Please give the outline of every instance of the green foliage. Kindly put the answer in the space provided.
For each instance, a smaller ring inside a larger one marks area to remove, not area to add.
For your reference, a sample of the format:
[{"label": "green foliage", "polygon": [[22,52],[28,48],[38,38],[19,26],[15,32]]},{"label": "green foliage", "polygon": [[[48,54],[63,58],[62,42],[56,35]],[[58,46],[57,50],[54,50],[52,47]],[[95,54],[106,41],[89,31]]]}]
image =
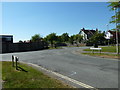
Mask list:
[{"label": "green foliage", "polygon": [[53,45],[59,44],[63,44],[64,42],[64,44],[70,42],[68,43],[73,44],[75,42],[76,42],[80,43],[82,39],[82,36],[78,34],[74,35],[73,35],[69,37],[69,34],[67,33],[63,33],[62,35],[58,36],[57,37],[56,33],[52,33],[48,35],[43,39],[48,42],[52,45],[53,48]]},{"label": "green foliage", "polygon": [[21,40],[19,40],[19,43],[23,43],[23,41]]},{"label": "green foliage", "polygon": [[77,34],[75,35],[74,36],[74,41],[75,41],[79,43],[81,43],[82,39],[83,41],[83,36],[79,35],[81,34]]},{"label": "green foliage", "polygon": [[36,35],[32,36],[31,41],[33,42],[37,42],[41,41],[42,37],[41,38],[40,34],[34,34]]},{"label": "green foliage", "polygon": [[95,35],[94,35],[86,42],[88,43],[97,44],[101,45],[104,44],[105,39],[106,40],[104,36],[106,36],[104,34],[106,33],[102,32],[104,33],[98,32],[96,32]]},{"label": "green foliage", "polygon": [[61,36],[57,36],[57,43],[62,43],[63,41]]},{"label": "green foliage", "polygon": [[69,34],[67,33],[63,33],[61,36],[61,38],[63,42],[67,42],[69,39]]},{"label": "green foliage", "polygon": [[81,34],[77,34],[75,35],[71,35],[69,38],[69,43],[73,44],[75,43],[78,44],[76,43],[81,43],[82,39],[83,41],[83,36],[79,35]]},{"label": "green foliage", "polygon": [[72,44],[73,44],[74,40],[74,35],[73,35],[69,37],[69,43]]},{"label": "green foliage", "polygon": [[52,33],[48,35],[45,37],[45,40],[49,42],[52,46],[53,48],[53,43],[54,45],[57,41],[58,39],[58,35],[57,37],[56,33]]},{"label": "green foliage", "polygon": [[[111,16],[112,21],[111,19],[110,23],[120,23],[120,4],[119,0],[116,0],[116,3],[115,1],[113,2],[107,2],[109,3],[108,7],[110,7],[110,10],[115,12],[115,9],[116,11],[115,15]],[[116,25],[118,26],[116,27],[120,29],[120,25]],[[114,29],[113,28],[113,30],[114,30]]]}]

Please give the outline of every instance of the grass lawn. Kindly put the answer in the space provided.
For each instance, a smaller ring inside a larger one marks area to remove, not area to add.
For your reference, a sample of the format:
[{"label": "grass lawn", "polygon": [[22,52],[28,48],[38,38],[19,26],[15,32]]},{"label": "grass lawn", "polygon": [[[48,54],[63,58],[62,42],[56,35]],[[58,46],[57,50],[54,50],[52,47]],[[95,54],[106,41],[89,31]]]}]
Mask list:
[{"label": "grass lawn", "polygon": [[98,53],[81,53],[83,54],[93,56],[99,56],[103,58],[113,58],[117,59],[120,58],[118,55],[112,54],[108,54],[100,53],[102,54]]},{"label": "grass lawn", "polygon": [[[89,54],[89,52],[83,53],[81,54],[84,54],[92,56],[98,56],[108,58],[116,58],[116,59],[120,58],[120,56],[119,56],[116,54],[110,54],[109,52],[114,53],[116,53],[116,46],[108,46],[104,47],[99,47],[102,48],[101,52],[108,52],[108,53],[109,54],[103,53],[99,54],[101,53],[94,53],[90,52]],[[87,49],[82,50],[85,51],[91,51],[93,50]],[[94,50],[96,52],[100,52],[98,50]],[[119,47],[119,49],[120,49],[120,48]]]},{"label": "grass lawn", "polygon": [[[116,46],[109,46],[105,47],[99,47],[102,48],[101,52],[111,52],[116,53]],[[89,49],[88,49],[84,49],[84,51],[93,51]],[[97,49],[96,51],[98,51]],[[119,49],[120,49],[120,48],[119,47]]]},{"label": "grass lawn", "polygon": [[3,88],[70,88],[70,86],[66,85],[59,81],[50,77],[35,69],[25,64],[23,64],[19,63],[19,66],[25,70],[27,71],[23,71],[22,69],[16,70],[15,67],[12,67],[12,63],[11,62],[7,62],[3,61],[2,64],[2,80],[3,80],[2,82]]}]

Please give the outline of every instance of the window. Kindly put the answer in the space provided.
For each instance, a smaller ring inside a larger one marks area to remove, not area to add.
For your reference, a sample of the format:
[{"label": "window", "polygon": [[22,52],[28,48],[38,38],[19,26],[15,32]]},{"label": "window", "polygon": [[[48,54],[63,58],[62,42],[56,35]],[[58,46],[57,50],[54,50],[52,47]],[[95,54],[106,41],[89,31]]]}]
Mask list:
[{"label": "window", "polygon": [[12,38],[10,37],[6,37],[6,41],[12,41]]}]

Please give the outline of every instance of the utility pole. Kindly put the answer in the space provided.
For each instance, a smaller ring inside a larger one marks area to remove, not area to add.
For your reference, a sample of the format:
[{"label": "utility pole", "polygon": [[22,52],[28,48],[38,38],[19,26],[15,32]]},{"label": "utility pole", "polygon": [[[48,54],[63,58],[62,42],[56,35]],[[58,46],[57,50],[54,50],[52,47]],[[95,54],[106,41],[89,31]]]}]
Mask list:
[{"label": "utility pole", "polygon": [[[120,28],[118,27],[118,57],[120,60],[120,52],[119,54],[120,50],[120,45],[119,47],[120,41],[119,43],[120,39]],[[120,2],[119,0],[118,11],[118,25],[119,27],[120,25]]]},{"label": "utility pole", "polygon": [[[107,31],[109,31],[109,24],[106,24],[107,28]],[[109,47],[109,42],[110,38],[106,38],[108,39],[108,45]]]},{"label": "utility pole", "polygon": [[[117,10],[119,10],[120,6],[119,4],[118,6],[114,6],[115,13],[115,17],[116,27],[116,52],[119,56],[119,42],[118,38],[119,40],[118,36],[119,28],[118,29],[117,25],[119,21],[117,21],[118,17],[117,12]],[[118,12],[119,15],[119,11]],[[119,1],[119,3],[120,3],[120,2]]]}]

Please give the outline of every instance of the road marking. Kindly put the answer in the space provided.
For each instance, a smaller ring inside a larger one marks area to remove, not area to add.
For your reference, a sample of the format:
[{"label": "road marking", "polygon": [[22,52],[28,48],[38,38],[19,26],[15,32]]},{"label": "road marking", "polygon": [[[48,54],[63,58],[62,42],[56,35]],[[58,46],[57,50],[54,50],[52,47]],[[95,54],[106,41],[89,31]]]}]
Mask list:
[{"label": "road marking", "polygon": [[76,74],[77,73],[73,71],[72,70],[72,74],[69,75],[71,76]]},{"label": "road marking", "polygon": [[23,62],[24,61],[19,61],[22,63],[29,64],[36,67],[41,68],[41,69],[51,73],[59,77],[69,81],[73,83],[81,86],[85,88],[87,88],[93,90],[98,90],[98,89],[94,87],[81,82],[76,80],[63,75],[52,71],[50,70],[48,70],[42,67],[35,64]]}]

